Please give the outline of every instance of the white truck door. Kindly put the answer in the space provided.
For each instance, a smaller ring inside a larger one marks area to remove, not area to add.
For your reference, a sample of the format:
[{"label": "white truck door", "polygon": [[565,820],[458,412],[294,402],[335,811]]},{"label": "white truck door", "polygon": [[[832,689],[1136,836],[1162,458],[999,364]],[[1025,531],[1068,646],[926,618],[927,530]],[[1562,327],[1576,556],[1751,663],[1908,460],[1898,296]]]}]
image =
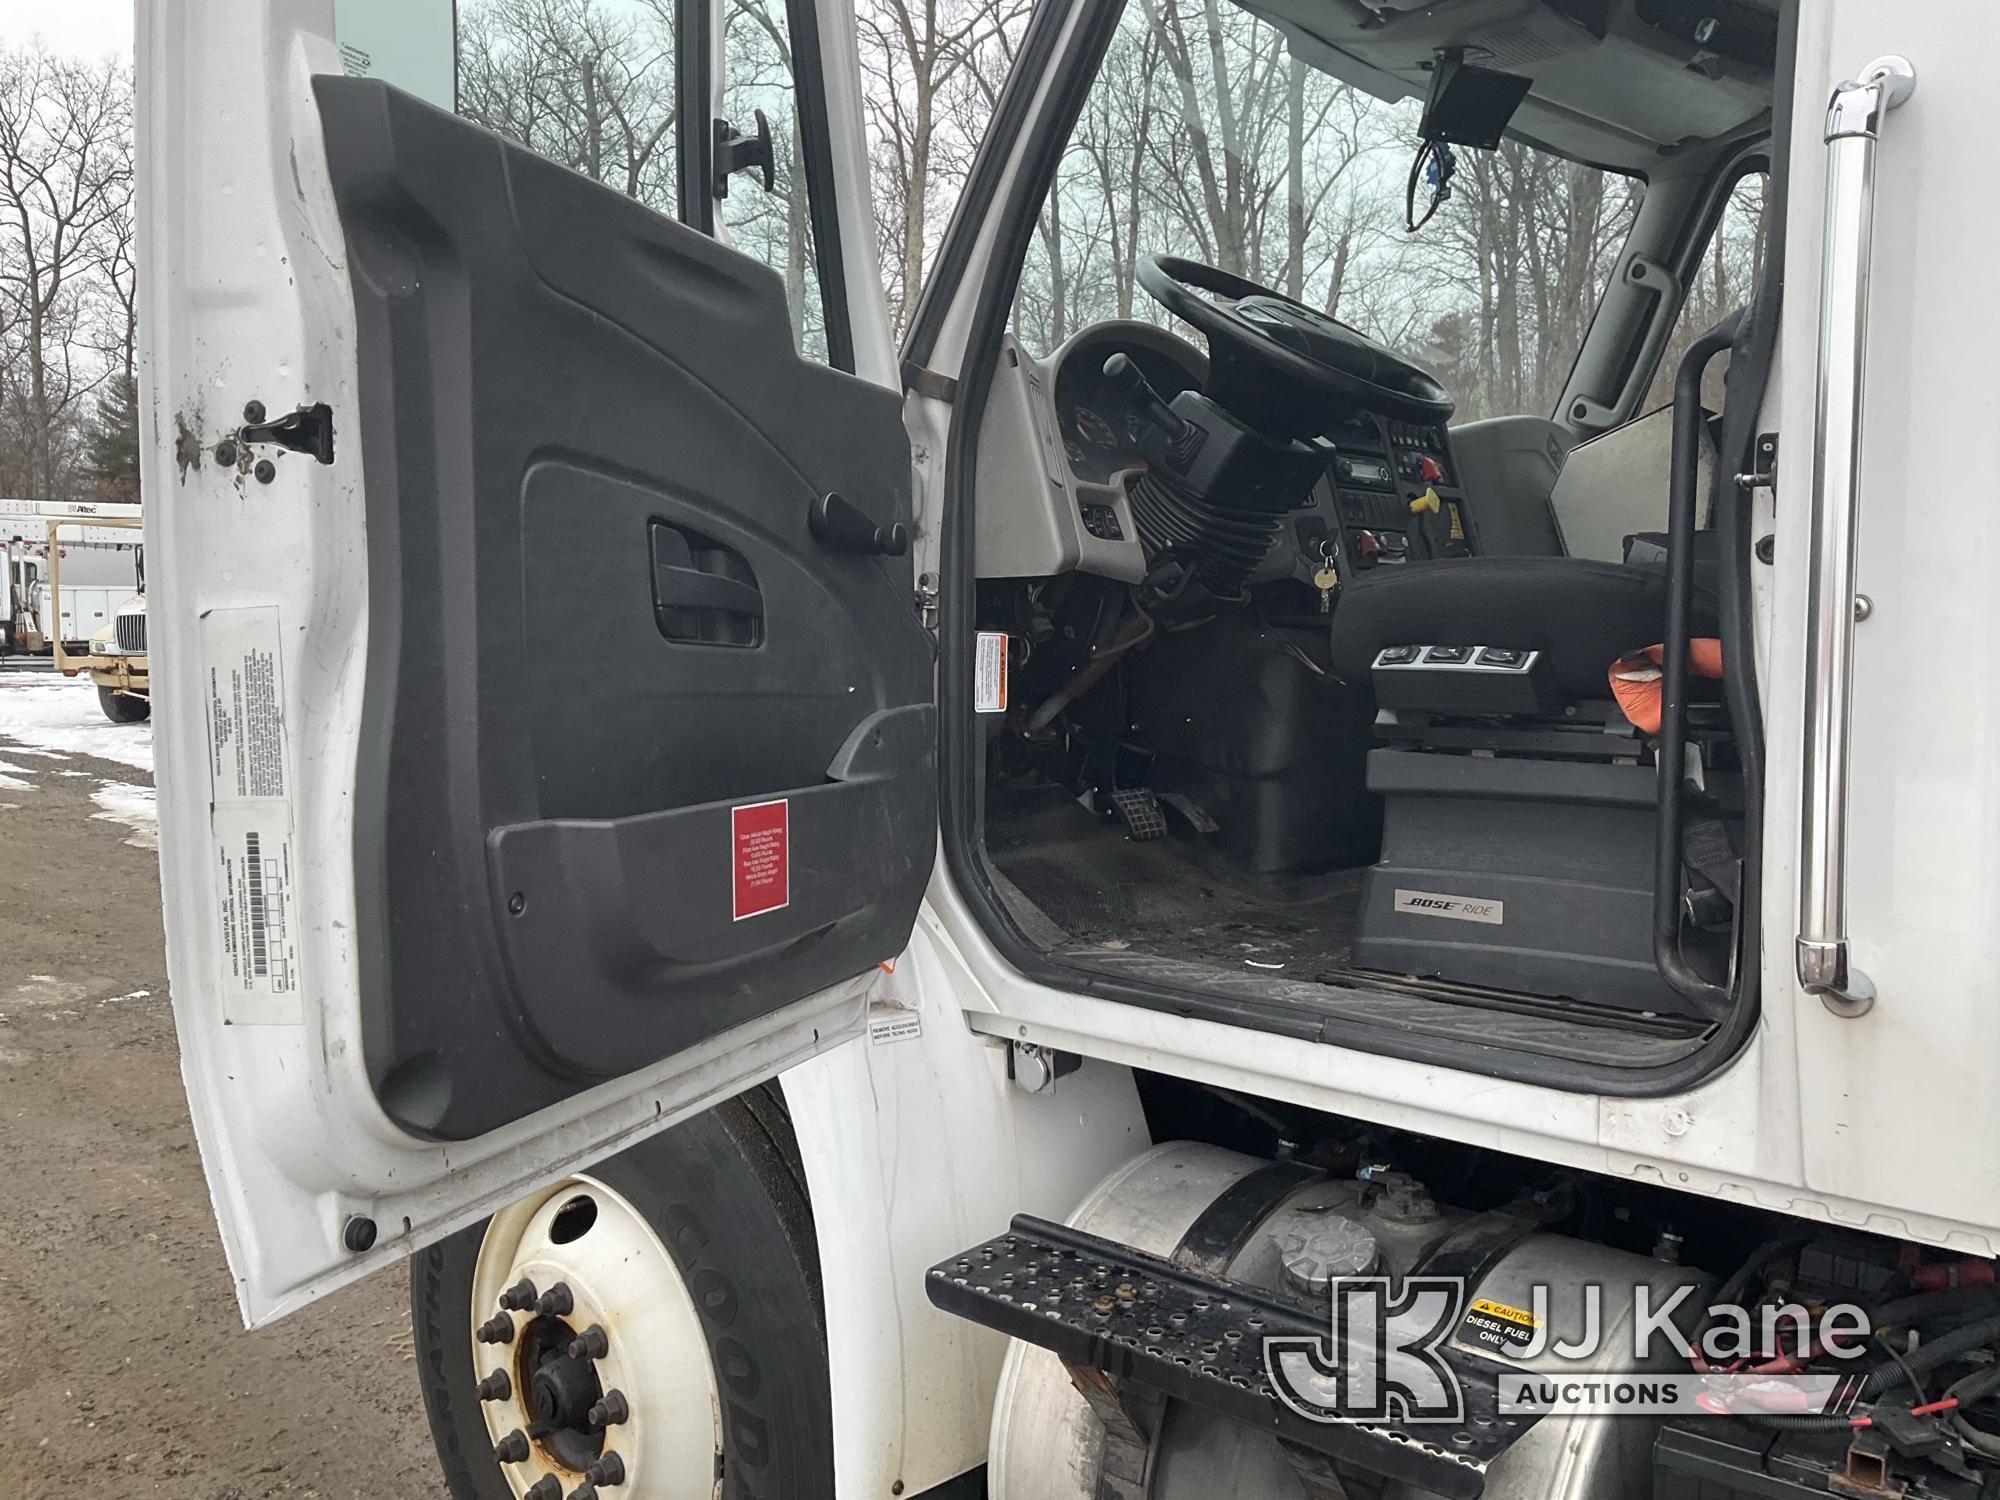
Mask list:
[{"label": "white truck door", "polygon": [[[146,513],[165,917],[176,1018],[199,1141],[246,1319],[258,1324],[859,1030],[870,977],[907,942],[936,846],[931,645],[912,605],[910,453],[895,389],[799,356],[779,276],[706,234],[353,68],[333,3],[143,0],[139,25]],[[817,11],[826,45],[798,64],[797,88],[823,107],[822,69],[855,66],[836,0]],[[844,128],[800,104],[822,135],[806,158],[859,166],[857,83],[843,78]],[[855,285],[874,284],[864,225],[839,227]],[[814,211],[866,212],[839,189],[855,170]]]}]

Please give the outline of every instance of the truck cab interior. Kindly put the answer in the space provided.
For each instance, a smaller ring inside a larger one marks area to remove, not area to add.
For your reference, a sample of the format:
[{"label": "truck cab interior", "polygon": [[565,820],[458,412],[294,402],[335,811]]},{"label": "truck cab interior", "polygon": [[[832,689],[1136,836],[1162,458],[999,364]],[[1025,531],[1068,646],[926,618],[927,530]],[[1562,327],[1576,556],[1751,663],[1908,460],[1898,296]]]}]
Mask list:
[{"label": "truck cab interior", "polygon": [[[1758,731],[1749,606],[1757,551],[1743,474],[1761,467],[1756,418],[1777,304],[1770,164],[1782,160],[1783,21],[1776,1],[1712,7],[1662,0],[1472,0],[1445,6],[1263,0],[1244,11],[1210,0],[1211,24],[1140,4],[1116,22],[1031,228],[967,465],[976,670],[977,875],[1020,944],[1132,997],[1327,1039],[1362,1033],[1540,1055],[1554,1076],[1634,1078],[1740,1034],[1754,1012]],[[1096,131],[1151,68],[1189,103],[1159,127],[1177,139],[1186,214],[1120,215],[1122,182]],[[1270,58],[1293,95],[1269,128],[1291,138],[1284,182],[1266,180],[1218,135],[1266,124],[1233,82]],[[1262,193],[1291,213],[1286,243],[1261,243],[1228,208]]]}]

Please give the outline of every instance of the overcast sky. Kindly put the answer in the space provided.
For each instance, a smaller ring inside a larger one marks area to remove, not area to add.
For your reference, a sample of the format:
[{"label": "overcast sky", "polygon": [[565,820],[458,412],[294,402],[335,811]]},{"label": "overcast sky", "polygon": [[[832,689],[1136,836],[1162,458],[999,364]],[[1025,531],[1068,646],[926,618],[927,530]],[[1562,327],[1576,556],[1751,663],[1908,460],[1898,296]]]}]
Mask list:
[{"label": "overcast sky", "polygon": [[0,43],[11,45],[25,43],[38,34],[51,52],[94,58],[113,52],[129,60],[132,52],[133,0],[0,0]]}]

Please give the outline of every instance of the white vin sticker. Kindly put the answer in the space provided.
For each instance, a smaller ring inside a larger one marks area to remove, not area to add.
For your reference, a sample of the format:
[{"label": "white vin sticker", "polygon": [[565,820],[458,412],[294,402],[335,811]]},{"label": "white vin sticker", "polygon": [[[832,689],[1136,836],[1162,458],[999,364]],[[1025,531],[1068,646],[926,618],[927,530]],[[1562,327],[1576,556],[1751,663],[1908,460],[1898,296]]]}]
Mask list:
[{"label": "white vin sticker", "polygon": [[206,721],[211,779],[211,825],[216,897],[216,925],[224,982],[223,1013],[230,1024],[288,1024],[301,1022],[295,865],[291,843],[290,781],[283,722],[283,693],[278,612],[274,606],[210,611],[201,620],[202,659],[206,680]]},{"label": "white vin sticker", "polygon": [[1504,901],[1477,899],[1432,892],[1399,889],[1394,890],[1394,909],[1396,913],[1437,917],[1495,925],[1504,925]]}]

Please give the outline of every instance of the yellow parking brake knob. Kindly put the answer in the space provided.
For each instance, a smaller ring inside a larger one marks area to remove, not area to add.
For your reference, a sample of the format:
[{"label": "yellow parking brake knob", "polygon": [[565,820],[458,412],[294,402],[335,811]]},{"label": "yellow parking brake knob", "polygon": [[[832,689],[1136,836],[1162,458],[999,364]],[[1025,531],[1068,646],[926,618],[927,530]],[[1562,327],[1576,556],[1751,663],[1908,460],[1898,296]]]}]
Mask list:
[{"label": "yellow parking brake knob", "polygon": [[1441,511],[1441,501],[1433,486],[1427,486],[1426,491],[1421,495],[1412,499],[1408,503],[1409,510],[1415,514],[1429,513],[1435,515]]}]

